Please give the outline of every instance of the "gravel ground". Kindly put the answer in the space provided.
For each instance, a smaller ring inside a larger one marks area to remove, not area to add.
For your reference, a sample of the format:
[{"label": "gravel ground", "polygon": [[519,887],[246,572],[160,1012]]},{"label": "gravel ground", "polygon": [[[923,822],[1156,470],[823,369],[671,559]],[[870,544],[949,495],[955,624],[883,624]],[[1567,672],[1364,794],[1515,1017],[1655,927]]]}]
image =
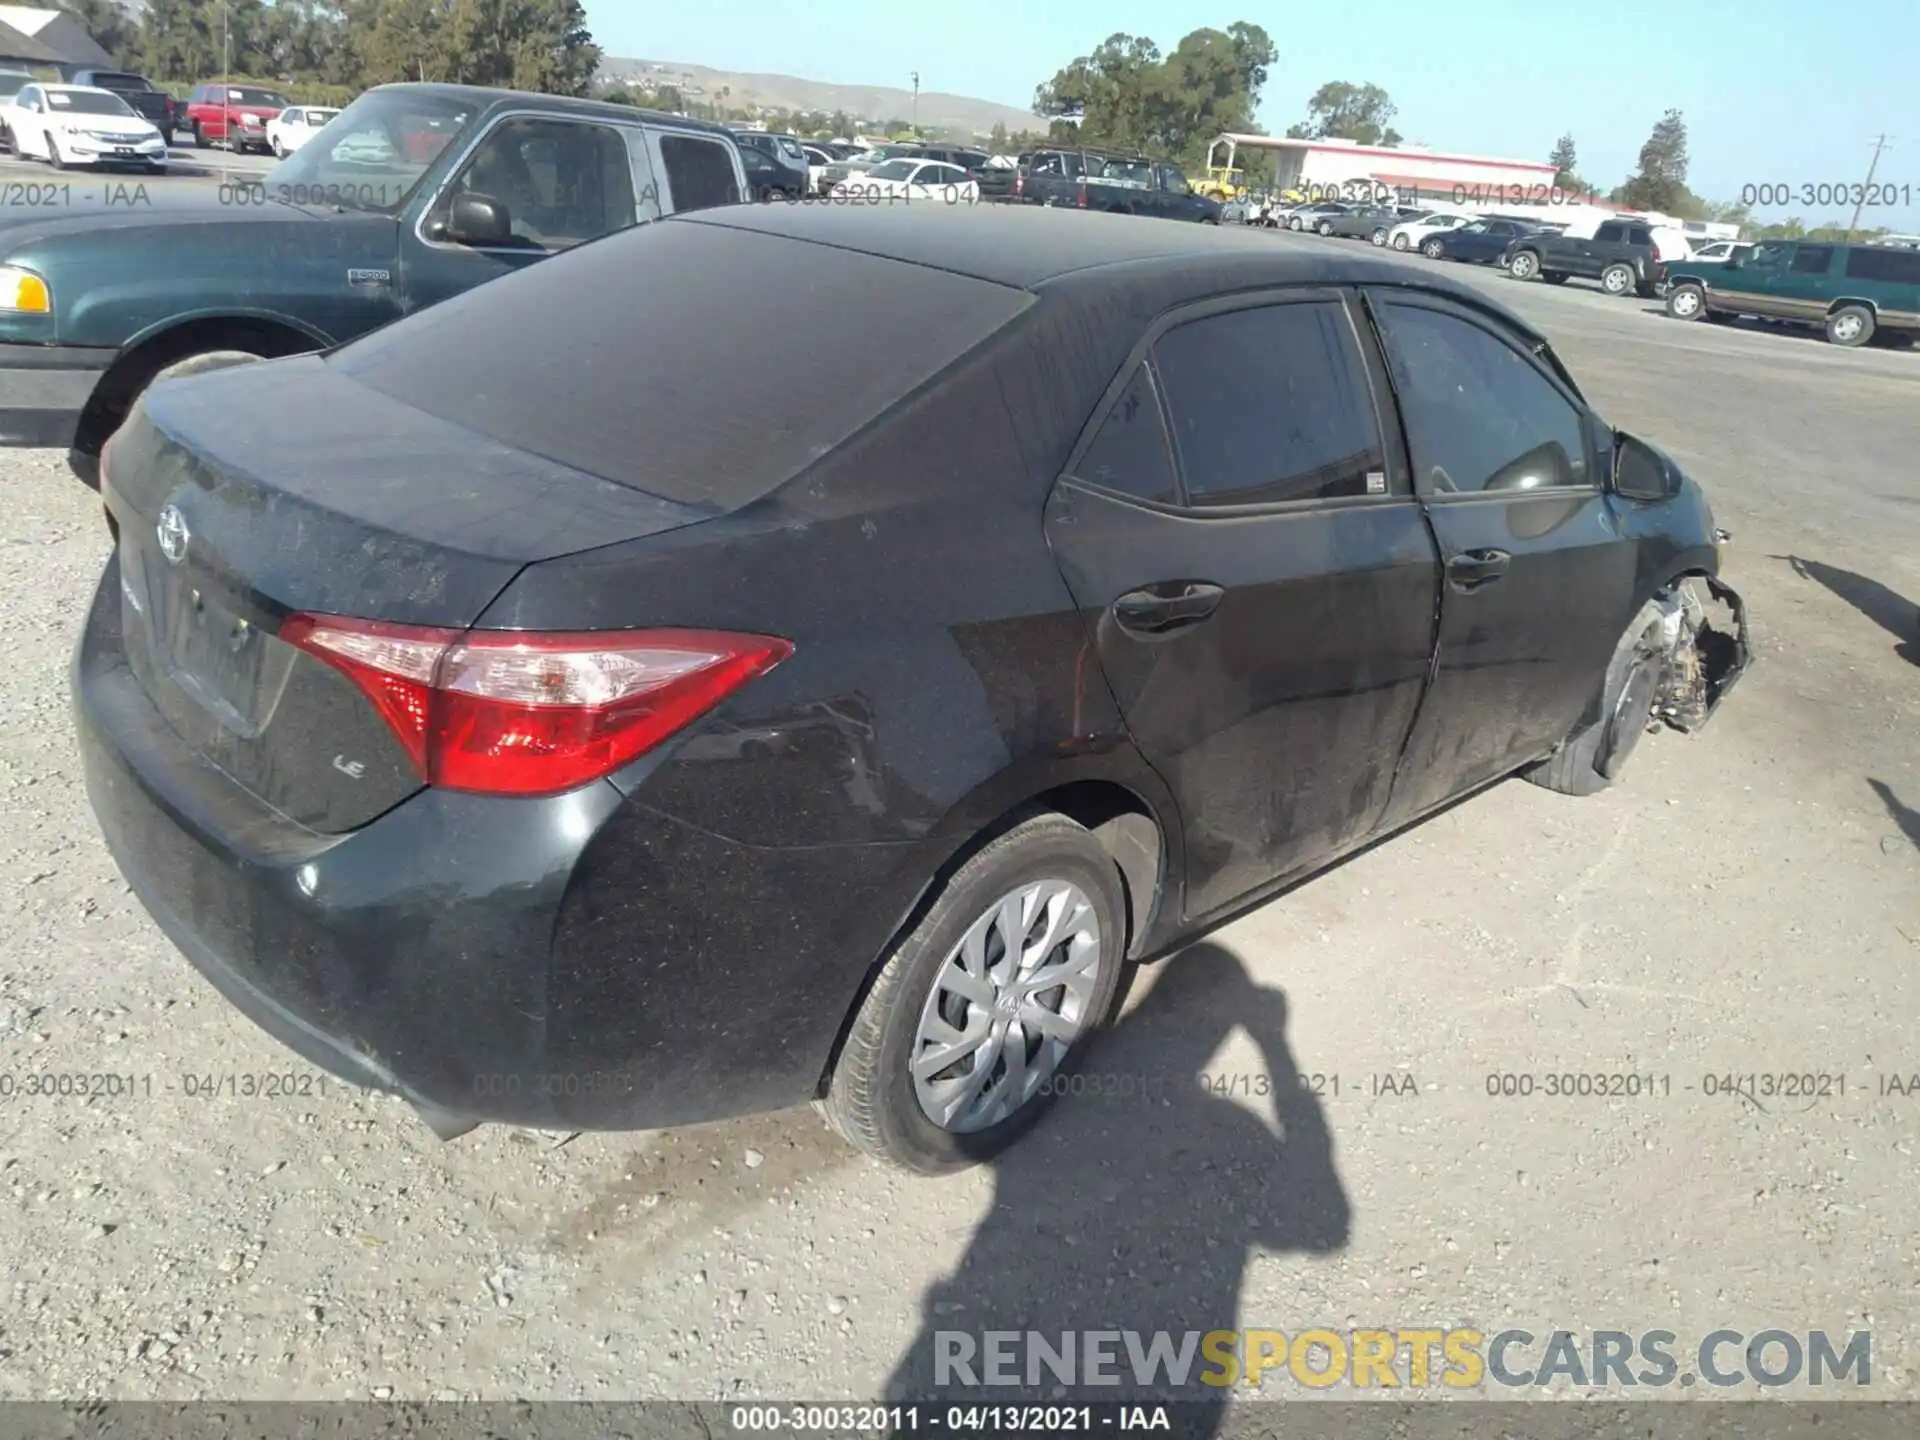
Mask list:
[{"label": "gravel ground", "polygon": [[[1095,1064],[1128,1094],[1073,1098],[998,1166],[940,1182],[901,1178],[847,1152],[805,1111],[666,1133],[575,1138],[487,1129],[441,1145],[400,1104],[336,1085],[271,1100],[226,1091],[224,1077],[313,1072],[234,1014],[164,941],[119,880],[95,833],[73,754],[63,671],[105,544],[97,505],[50,453],[0,453],[9,503],[0,623],[13,638],[0,759],[9,922],[0,938],[0,1076],[111,1072],[129,1077],[120,1098],[0,1097],[0,1398],[681,1398],[874,1396],[923,1374],[931,1328],[1438,1326],[1671,1329],[1685,1345],[1714,1329],[1873,1330],[1873,1398],[1916,1395],[1915,1165],[1920,1099],[1879,1094],[1885,1076],[1920,1073],[1920,761],[1911,740],[1920,711],[1920,356],[1664,321],[1639,304],[1483,276],[1480,282],[1542,323],[1605,414],[1673,449],[1710,489],[1758,630],[1758,664],[1704,736],[1650,739],[1623,787],[1582,802],[1506,784],[1272,903],[1144,977]],[[1487,1074],[1565,1070],[1664,1074],[1671,1092],[1635,1099],[1490,1098]],[[1706,1096],[1710,1073],[1844,1073],[1845,1095],[1813,1101]],[[1300,1071],[1340,1077],[1340,1089],[1275,1107],[1258,1077]],[[1250,1077],[1225,1096],[1193,1083],[1197,1073]]]}]

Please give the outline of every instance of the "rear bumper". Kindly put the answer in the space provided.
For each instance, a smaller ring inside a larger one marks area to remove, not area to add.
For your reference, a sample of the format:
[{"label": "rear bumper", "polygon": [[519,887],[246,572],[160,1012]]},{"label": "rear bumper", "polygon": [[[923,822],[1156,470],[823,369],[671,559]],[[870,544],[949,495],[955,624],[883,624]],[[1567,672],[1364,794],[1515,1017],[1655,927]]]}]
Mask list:
[{"label": "rear bumper", "polygon": [[81,416],[101,377],[119,356],[118,349],[0,342],[0,446],[66,448],[72,445]]},{"label": "rear bumper", "polygon": [[254,1023],[317,1066],[446,1117],[561,1129],[646,1129],[782,1108],[812,1097],[874,953],[871,929],[846,918],[881,916],[901,847],[863,845],[774,850],[745,846],[659,814],[605,781],[545,800],[500,799],[427,789],[347,835],[318,835],[281,818],[180,744],[127,667],[119,635],[119,567],[109,563],[73,661],[71,688],[87,793],[112,856],[137,897],[189,962]]}]

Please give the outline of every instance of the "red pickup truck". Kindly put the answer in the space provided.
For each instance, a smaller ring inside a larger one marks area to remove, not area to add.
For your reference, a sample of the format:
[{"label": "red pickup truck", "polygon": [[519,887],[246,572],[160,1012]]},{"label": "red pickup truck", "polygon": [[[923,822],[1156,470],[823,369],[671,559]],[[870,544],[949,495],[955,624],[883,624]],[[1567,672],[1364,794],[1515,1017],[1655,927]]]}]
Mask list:
[{"label": "red pickup truck", "polygon": [[292,103],[274,90],[244,85],[215,84],[200,85],[193,93],[187,105],[186,119],[197,147],[226,144],[236,153],[254,150],[269,152],[271,148],[265,125]]}]

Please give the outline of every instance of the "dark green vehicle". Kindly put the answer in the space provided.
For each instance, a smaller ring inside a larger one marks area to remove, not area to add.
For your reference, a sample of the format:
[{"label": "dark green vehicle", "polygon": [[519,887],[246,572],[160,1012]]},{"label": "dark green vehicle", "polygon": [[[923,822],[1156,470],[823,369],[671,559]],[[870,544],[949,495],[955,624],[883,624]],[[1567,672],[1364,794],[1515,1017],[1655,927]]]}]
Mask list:
[{"label": "dark green vehicle", "polygon": [[1852,347],[1865,344],[1880,331],[1920,334],[1920,250],[1887,245],[1769,240],[1719,263],[1676,263],[1669,271],[1665,308],[1670,317],[1686,320],[1726,320],[1742,315],[1822,327],[1831,343]]},{"label": "dark green vehicle", "polygon": [[102,208],[82,212],[56,203],[0,219],[0,445],[67,447],[75,473],[96,488],[99,452],[145,387],[164,373],[328,348],[567,247],[663,214],[739,201],[746,180],[733,139],[717,125],[615,105],[463,86],[405,83],[368,90],[262,180],[196,187],[107,187]]}]

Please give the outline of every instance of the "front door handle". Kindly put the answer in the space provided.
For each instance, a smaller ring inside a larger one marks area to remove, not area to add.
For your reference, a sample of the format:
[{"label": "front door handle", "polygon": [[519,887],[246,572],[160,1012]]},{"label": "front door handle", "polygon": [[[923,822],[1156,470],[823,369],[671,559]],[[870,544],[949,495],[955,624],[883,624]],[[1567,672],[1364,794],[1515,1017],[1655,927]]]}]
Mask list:
[{"label": "front door handle", "polygon": [[1509,552],[1496,549],[1477,549],[1455,556],[1446,564],[1447,581],[1455,591],[1469,592],[1483,587],[1503,577],[1509,568],[1511,557]]},{"label": "front door handle", "polygon": [[1114,601],[1111,608],[1115,620],[1121,628],[1137,635],[1159,636],[1199,623],[1209,617],[1219,607],[1224,595],[1223,588],[1208,582],[1183,581],[1160,583],[1129,592]]}]

